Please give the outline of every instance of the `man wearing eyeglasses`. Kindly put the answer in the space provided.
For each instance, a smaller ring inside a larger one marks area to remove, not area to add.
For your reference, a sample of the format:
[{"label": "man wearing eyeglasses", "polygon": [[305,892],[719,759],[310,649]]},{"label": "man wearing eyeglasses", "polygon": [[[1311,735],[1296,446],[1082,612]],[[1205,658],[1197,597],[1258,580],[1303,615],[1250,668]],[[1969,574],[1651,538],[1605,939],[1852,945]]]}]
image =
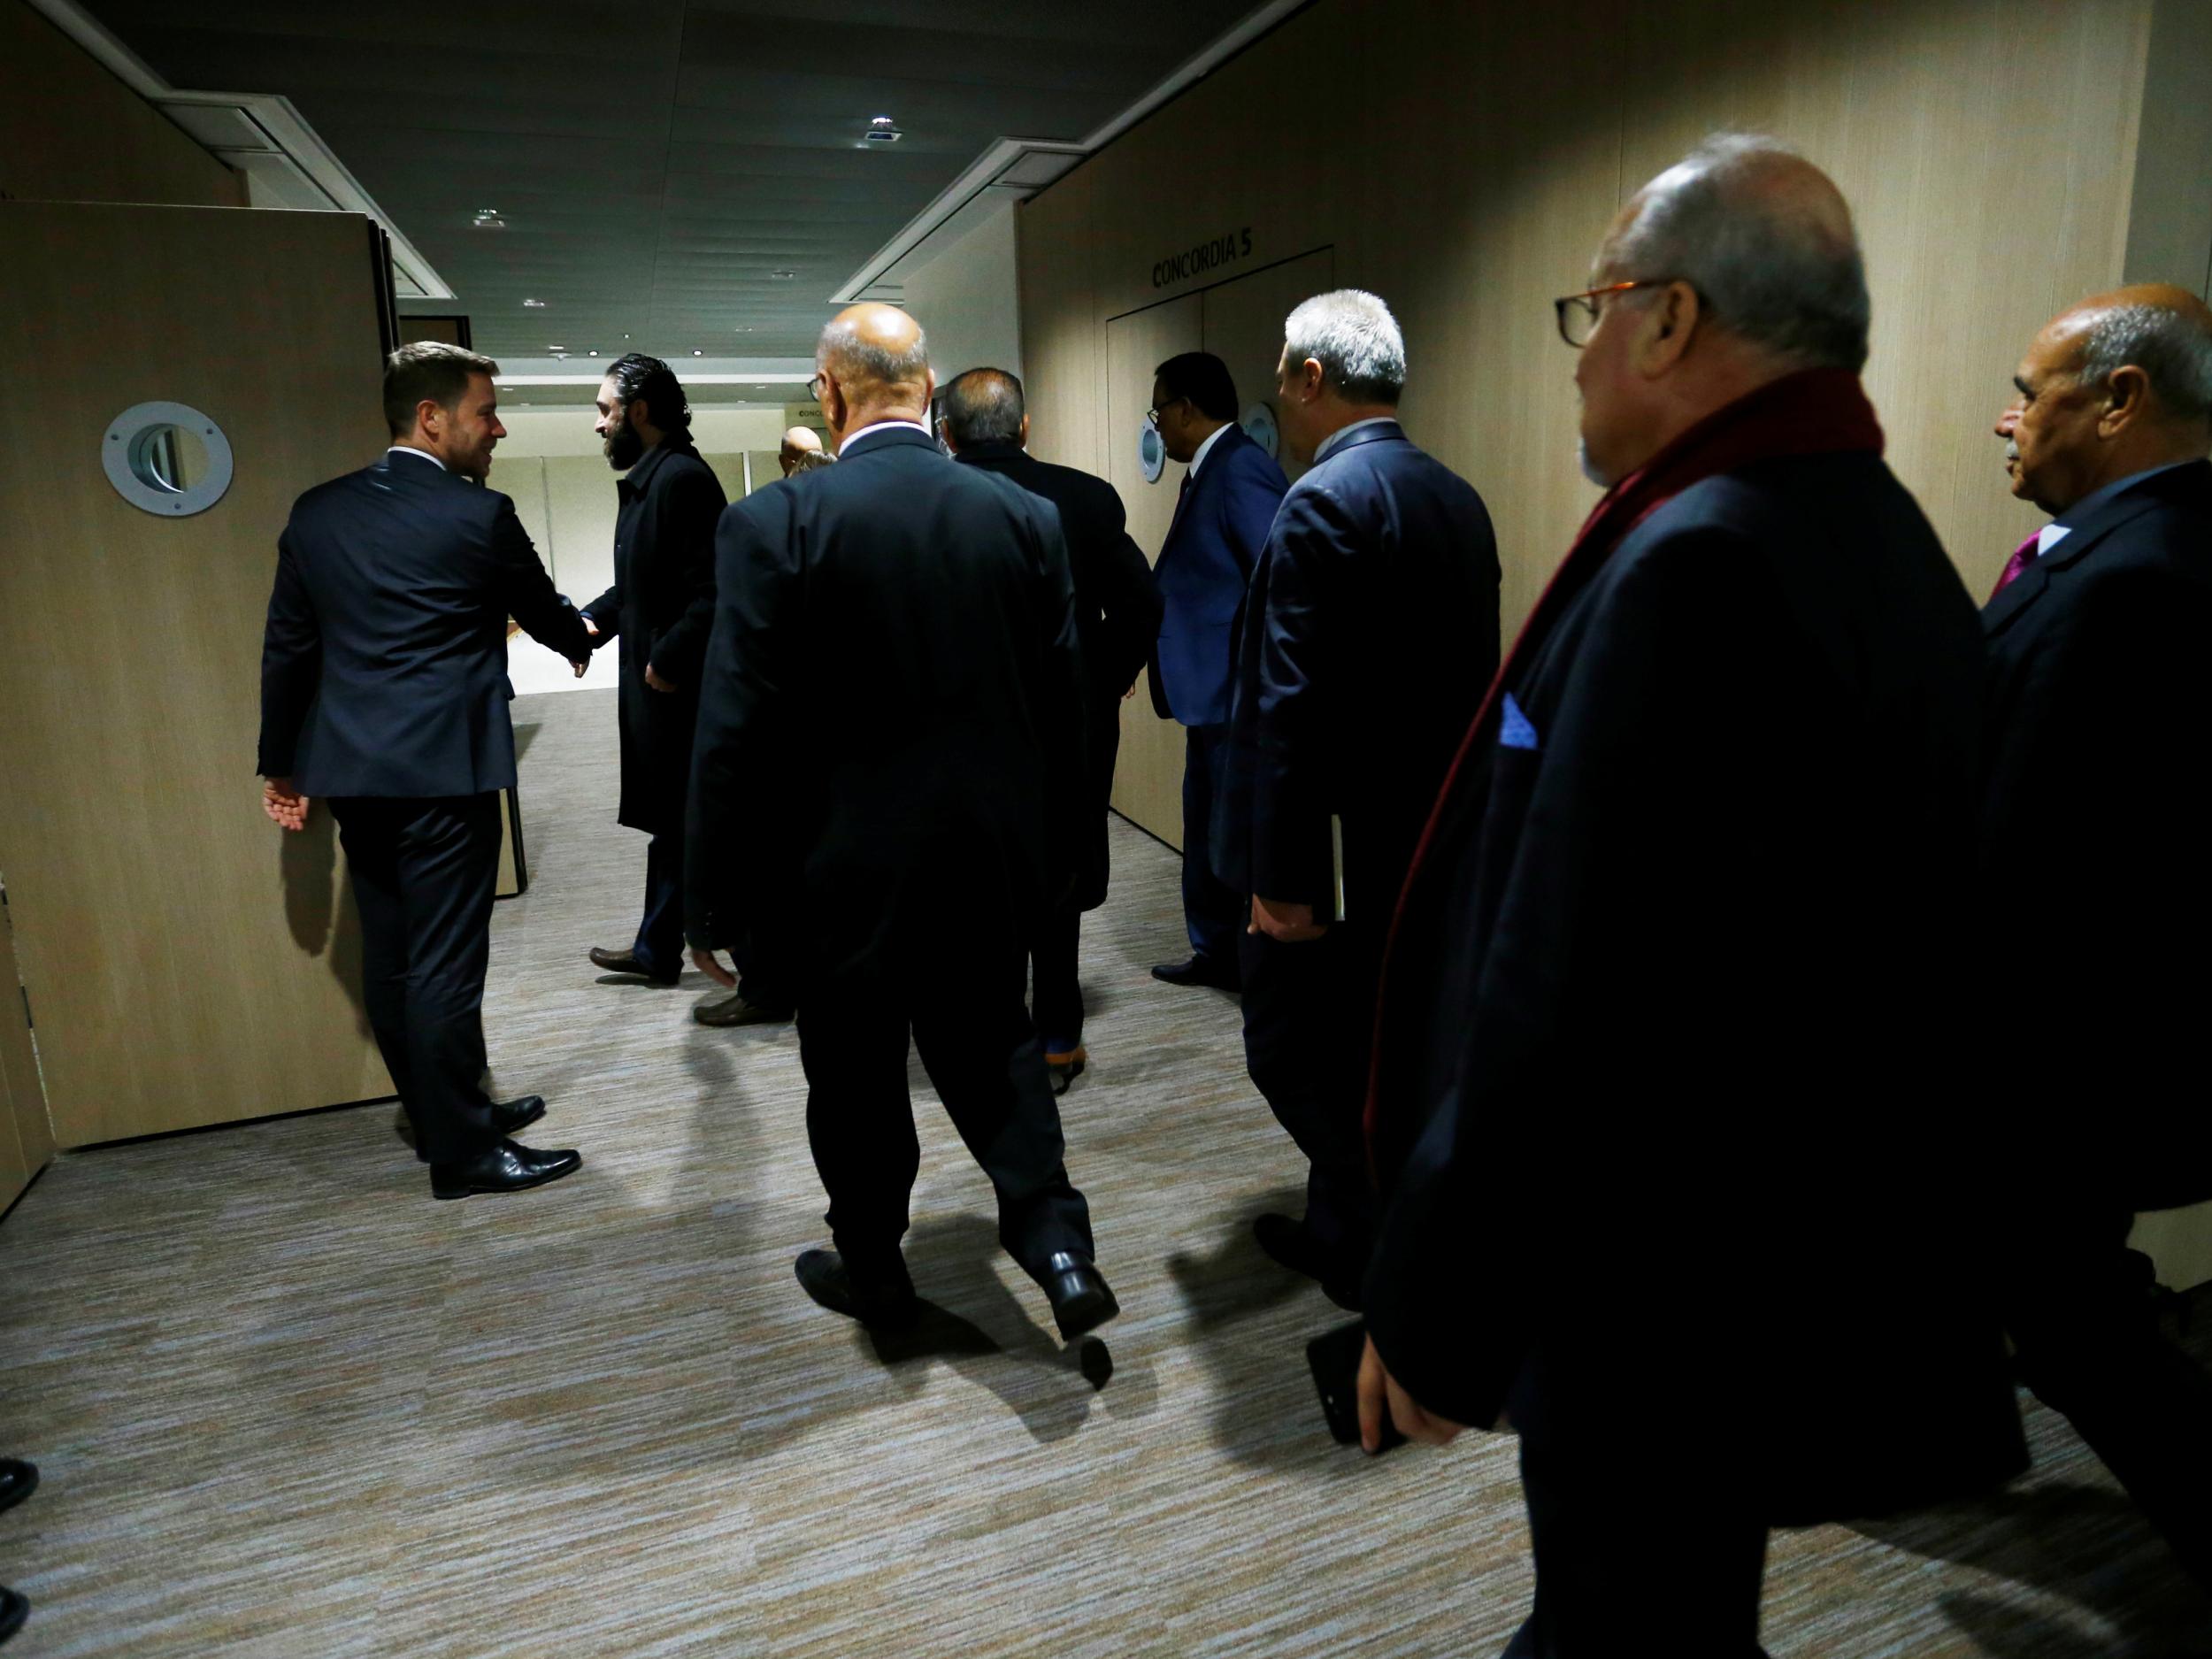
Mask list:
[{"label": "man wearing eyeglasses", "polygon": [[1148,677],[1156,713],[1187,728],[1182,892],[1191,956],[1152,968],[1154,977],[1171,984],[1238,990],[1240,940],[1247,922],[1246,898],[1216,874],[1210,832],[1219,765],[1230,718],[1237,634],[1245,594],[1288,482],[1275,460],[1238,426],[1236,389],[1226,365],[1213,354],[1191,351],[1158,365],[1148,419],[1159,434],[1167,457],[1186,465],[1175,513],[1155,567],[1165,611]]},{"label": "man wearing eyeglasses", "polygon": [[1607,487],[1468,733],[1404,891],[1383,978],[1371,1120],[1377,1164],[1392,1184],[1364,1294],[1371,1343],[1360,1389],[1369,1445],[1387,1419],[1417,1440],[1508,1420],[1518,1431],[1538,1578],[1535,1609],[1507,1653],[1524,1659],[1663,1652],[1754,1655],[1768,1529],[1877,1514],[1994,1484],[2025,1461],[1985,1249],[1993,1133],[1977,1139],[1952,1025],[1970,958],[1962,893],[1971,855],[1981,668],[1972,604],[1924,517],[1881,459],[1882,434],[1860,385],[1870,310],[1848,207],[1824,173],[1770,140],[1714,138],[1633,196],[1601,245],[1591,289],[1559,304],[1581,395],[1585,464]]}]

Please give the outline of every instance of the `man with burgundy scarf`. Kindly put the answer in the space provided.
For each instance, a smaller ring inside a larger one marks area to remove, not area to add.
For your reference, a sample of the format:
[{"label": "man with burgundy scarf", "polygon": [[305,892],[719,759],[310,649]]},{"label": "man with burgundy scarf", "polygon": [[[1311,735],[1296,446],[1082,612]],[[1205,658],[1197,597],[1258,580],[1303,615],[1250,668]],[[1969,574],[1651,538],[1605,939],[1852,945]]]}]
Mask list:
[{"label": "man with burgundy scarf", "polygon": [[[2212,794],[2204,763],[2212,716],[2212,311],[2185,289],[2147,284],[2084,300],[2045,326],[2016,369],[2015,396],[1997,422],[2014,494],[2055,516],[2012,554],[1982,615],[1988,655],[1987,797],[1977,890],[1985,902],[1989,1047],[1983,1062],[2018,1127],[2017,1243],[2006,1275],[2006,1316],[2024,1381],[2070,1419],[2200,1582],[2212,1589],[2212,1377],[2159,1330],[2149,1260],[2126,1246],[2137,1212],[2212,1199],[2212,1143],[2205,1113],[2201,1029],[2212,996]],[[2033,1008],[2032,1041],[2019,1033],[2024,1009]]]},{"label": "man with burgundy scarf", "polygon": [[1632,198],[1601,246],[1591,290],[1557,305],[1577,364],[1586,470],[1609,488],[1538,604],[1461,747],[1401,896],[1380,995],[1369,1129],[1387,1196],[1364,1297],[1371,1341],[1359,1392],[1371,1449],[1386,1417],[1412,1439],[1441,1443],[1466,1424],[1517,1429],[1538,1578],[1535,1609],[1506,1652],[1521,1659],[1665,1651],[1751,1659],[1769,1529],[1879,1513],[1957,1494],[2015,1473],[2025,1457],[1981,1243],[1988,1218],[1958,1052],[1943,1027],[1965,975],[1981,664],[1971,603],[1919,509],[1882,462],[1882,434],[1860,385],[1870,310],[1848,207],[1824,173],[1770,140],[1714,138]]}]

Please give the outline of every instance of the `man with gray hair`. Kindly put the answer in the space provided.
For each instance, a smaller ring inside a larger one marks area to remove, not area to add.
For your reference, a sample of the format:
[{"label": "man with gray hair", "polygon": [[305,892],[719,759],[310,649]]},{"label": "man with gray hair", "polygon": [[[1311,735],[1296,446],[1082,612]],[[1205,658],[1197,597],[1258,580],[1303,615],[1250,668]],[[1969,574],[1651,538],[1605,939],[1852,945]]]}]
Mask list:
[{"label": "man with gray hair", "polygon": [[1995,1093],[2019,1124],[2017,1251],[2008,1265],[2007,1318],[2023,1377],[2046,1403],[2065,1413],[2208,1589],[2212,1580],[2212,1378],[2159,1330],[2148,1260],[2126,1247],[2138,1212],[2212,1199],[2212,1142],[2202,1106],[2201,1026],[2212,988],[2204,941],[2212,932],[2212,794],[2204,773],[2212,710],[2212,309],[2186,289],[2143,284],[2073,305],[2039,332],[2016,371],[2016,394],[1997,421],[2014,494],[2055,516],[2013,552],[1982,615],[1989,671],[1984,843],[1977,870],[1992,1006],[1979,1021]]},{"label": "man with gray hair", "polygon": [[1973,851],[1982,664],[1971,602],[1922,513],[1881,460],[1882,434],[1859,382],[1868,305],[1849,209],[1822,172],[1769,140],[1717,139],[1635,193],[1602,242],[1587,290],[1555,303],[1576,365],[1586,464],[1607,485],[1463,739],[1400,900],[1379,1004],[1371,1145],[1389,1191],[1364,1294],[1370,1342],[1359,1389],[1364,1439],[1377,1448],[1386,1424],[1427,1442],[1506,1420],[1518,1432],[1538,1578],[1535,1606],[1511,1655],[1755,1655],[1768,1529],[1879,1514],[1993,1485],[2025,1463],[1988,1259],[1996,1129],[1970,1133],[1984,1096],[1967,1082],[1955,1005],[1972,964],[1964,886]]},{"label": "man with gray hair", "polygon": [[1120,705],[1156,646],[1164,605],[1151,568],[1125,528],[1125,508],[1110,483],[1073,468],[1040,461],[1027,453],[1029,423],[1021,381],[1005,370],[981,366],[956,376],[942,393],[941,433],[956,461],[995,473],[1056,506],[1068,542],[1087,692],[1087,754],[1056,757],[1053,764],[1081,770],[1085,797],[1077,879],[1073,890],[1054,909],[1032,946],[1032,1011],[1056,1092],[1064,1093],[1088,1064],[1083,1034],[1086,1010],[1077,971],[1081,914],[1103,903],[1110,877],[1107,816],[1118,747]]},{"label": "man with gray hair", "polygon": [[749,931],[755,960],[772,964],[795,992],[810,1147],[828,1195],[833,1249],[803,1252],[795,1270],[817,1302],[878,1327],[910,1323],[918,1309],[901,1250],[919,1156],[907,1085],[910,1038],[954,1124],[995,1189],[1001,1241],[1045,1291],[1064,1337],[1079,1338],[1119,1310],[1096,1266],[1087,1207],[1064,1171],[1062,1127],[1038,1040],[1022,1004],[1027,951],[1048,906],[1071,887],[1081,818],[1082,685],[1067,548],[1052,505],[1000,479],[949,463],[923,425],[934,387],[922,328],[896,308],[864,303],[838,313],[821,335],[814,385],[841,459],[751,495],[726,511],[718,531],[718,608],[703,672],[687,841],[687,928],[695,964],[726,986],[734,980],[712,951],[726,932]]},{"label": "man with gray hair", "polygon": [[1498,663],[1500,568],[1488,514],[1475,488],[1411,443],[1395,413],[1407,373],[1399,327],[1381,299],[1349,288],[1310,298],[1289,314],[1276,377],[1281,433],[1293,460],[1310,466],[1285,495],[1255,570],[1244,611],[1224,771],[1210,839],[1217,877],[1249,902],[1240,954],[1246,1052],[1251,1079],[1310,1163],[1304,1217],[1257,1217],[1257,1242],[1279,1263],[1315,1279],[1341,1305],[1356,1307],[1372,1239],[1375,1206],[1360,1129],[1369,1059],[1369,1021],[1388,921],[1436,791]]}]

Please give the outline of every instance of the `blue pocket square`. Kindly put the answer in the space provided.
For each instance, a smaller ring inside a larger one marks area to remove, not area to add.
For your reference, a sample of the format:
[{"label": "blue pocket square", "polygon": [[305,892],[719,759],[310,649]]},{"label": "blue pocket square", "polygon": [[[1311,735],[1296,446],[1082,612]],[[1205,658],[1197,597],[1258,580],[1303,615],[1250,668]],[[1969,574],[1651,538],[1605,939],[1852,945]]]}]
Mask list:
[{"label": "blue pocket square", "polygon": [[1534,751],[1540,748],[1538,732],[1521,709],[1512,694],[1508,691],[1502,700],[1499,742],[1502,748]]}]

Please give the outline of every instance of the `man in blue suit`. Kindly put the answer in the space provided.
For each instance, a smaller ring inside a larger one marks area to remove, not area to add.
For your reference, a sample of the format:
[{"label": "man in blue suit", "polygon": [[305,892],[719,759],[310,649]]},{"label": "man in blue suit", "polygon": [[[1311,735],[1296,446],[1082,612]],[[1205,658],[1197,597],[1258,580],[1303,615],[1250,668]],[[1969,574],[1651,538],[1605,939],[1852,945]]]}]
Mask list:
[{"label": "man in blue suit", "polygon": [[1239,938],[1245,922],[1245,895],[1217,877],[1209,849],[1217,772],[1230,714],[1238,625],[1248,583],[1287,484],[1279,465],[1238,426],[1234,382],[1224,361],[1207,352],[1190,352],[1171,358],[1156,368],[1150,415],[1168,457],[1187,465],[1175,514],[1155,567],[1165,610],[1148,676],[1156,712],[1187,727],[1187,756],[1183,790],[1184,839],[1183,895],[1191,956],[1182,963],[1154,966],[1153,976],[1171,984],[1240,988]]},{"label": "man in blue suit", "polygon": [[1356,1307],[1376,1217],[1362,1133],[1372,1009],[1386,932],[1427,814],[1498,663],[1500,569],[1490,518],[1476,489],[1409,442],[1394,414],[1407,372],[1402,337],[1386,306],[1372,294],[1347,289],[1310,298],[1290,314],[1277,379],[1282,433],[1291,454],[1311,462],[1279,511],[1246,601],[1229,738],[1213,824],[1216,874],[1250,900],[1250,925],[1240,940],[1246,1049],[1251,1078],[1310,1163],[1304,1219],[1269,1213],[1254,1223],[1260,1246],[1279,1263],[1317,1279],[1333,1300]]},{"label": "man in blue suit", "polygon": [[302,495],[280,538],[265,636],[259,760],[268,817],[289,832],[303,829],[312,797],[326,797],[338,823],[363,929],[364,998],[371,1025],[440,1200],[517,1191],[559,1179],[580,1165],[574,1150],[537,1151],[509,1138],[545,1112],[541,1097],[494,1103],[479,1085],[487,1060],[480,1014],[502,832],[499,795],[517,781],[504,630],[508,617],[582,670],[593,646],[581,618],[556,590],[507,496],[481,487],[500,437],[492,360],[434,342],[403,346],[388,363],[382,398],[394,443],[379,462]]}]

